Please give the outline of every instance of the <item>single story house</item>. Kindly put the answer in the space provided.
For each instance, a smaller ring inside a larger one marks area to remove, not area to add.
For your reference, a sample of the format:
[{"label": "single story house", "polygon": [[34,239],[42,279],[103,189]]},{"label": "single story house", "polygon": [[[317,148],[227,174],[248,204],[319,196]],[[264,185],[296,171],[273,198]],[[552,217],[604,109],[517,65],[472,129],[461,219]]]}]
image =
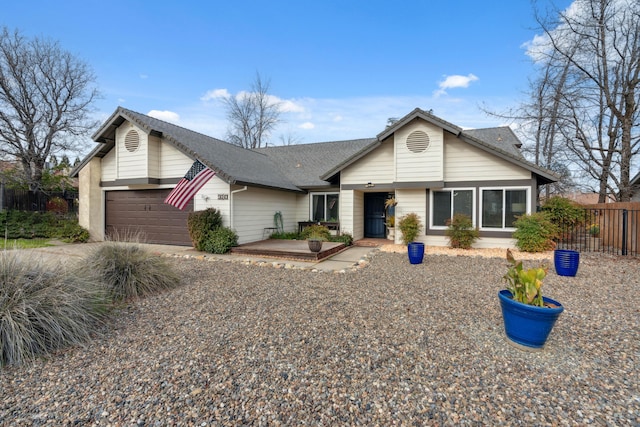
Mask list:
[{"label": "single story house", "polygon": [[[186,224],[187,213],[212,207],[221,211],[225,225],[237,231],[240,244],[262,240],[266,229],[274,226],[274,214],[280,211],[285,231],[297,231],[300,222],[330,221],[339,224],[339,232],[348,232],[356,239],[386,236],[388,211],[384,201],[393,197],[397,202],[394,213],[397,219],[410,212],[418,213],[424,228],[418,239],[429,245],[448,245],[445,235],[446,221],[459,211],[470,216],[481,233],[476,247],[512,247],[513,222],[518,215],[535,212],[538,187],[557,180],[554,174],[525,160],[519,150],[521,143],[509,127],[465,130],[421,109],[415,109],[373,138],[272,147],[250,150],[123,108],[119,107],[92,137],[99,144],[75,169],[80,185],[79,223],[89,230],[93,240],[102,240],[109,235],[130,230],[142,232],[148,242],[168,244],[190,245]],[[197,159],[217,173],[203,186],[183,211],[162,202]],[[395,240],[400,243],[400,235],[396,232]]]}]

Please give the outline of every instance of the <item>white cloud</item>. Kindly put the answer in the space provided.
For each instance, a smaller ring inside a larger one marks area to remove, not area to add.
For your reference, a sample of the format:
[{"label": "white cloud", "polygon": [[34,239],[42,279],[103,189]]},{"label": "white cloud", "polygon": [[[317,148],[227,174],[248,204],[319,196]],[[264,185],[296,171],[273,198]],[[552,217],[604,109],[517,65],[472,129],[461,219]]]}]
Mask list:
[{"label": "white cloud", "polygon": [[148,77],[148,75],[146,74],[140,74],[139,77],[141,79],[147,79]]},{"label": "white cloud", "polygon": [[303,113],[305,110],[303,106],[292,100],[282,100],[279,98],[271,96],[271,102],[279,102],[280,106],[279,110],[282,112]]},{"label": "white cloud", "polygon": [[471,82],[479,80],[479,78],[473,74],[469,74],[466,76],[460,75],[456,75],[444,76],[445,78],[439,84],[439,89],[433,93],[435,96],[439,96],[445,94],[447,89],[458,88],[467,88]]},{"label": "white cloud", "polygon": [[313,123],[309,122],[305,122],[299,125],[298,124],[298,128],[308,130],[314,129],[315,127],[315,125]]},{"label": "white cloud", "polygon": [[214,89],[206,92],[200,99],[202,101],[209,101],[221,98],[227,98],[231,96],[227,89]]},{"label": "white cloud", "polygon": [[157,119],[162,120],[169,122],[175,123],[179,123],[180,119],[180,118],[179,114],[174,112],[165,110],[165,111],[156,110],[152,110],[150,111],[149,111],[148,115]]}]

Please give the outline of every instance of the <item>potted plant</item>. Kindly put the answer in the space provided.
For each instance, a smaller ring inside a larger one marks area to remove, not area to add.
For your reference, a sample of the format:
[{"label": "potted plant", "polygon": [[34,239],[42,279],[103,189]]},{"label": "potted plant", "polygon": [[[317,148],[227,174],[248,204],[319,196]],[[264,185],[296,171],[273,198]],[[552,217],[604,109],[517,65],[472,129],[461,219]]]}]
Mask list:
[{"label": "potted plant", "polygon": [[310,252],[320,252],[324,241],[329,241],[331,235],[329,229],[325,226],[315,224],[307,227],[302,231],[301,237],[307,240],[308,245]]},{"label": "potted plant", "polygon": [[385,199],[386,220],[385,224],[387,228],[388,234],[388,239],[394,241],[395,241],[395,209],[394,209],[397,204],[396,198],[392,197],[386,200]]},{"label": "potted plant", "polygon": [[579,252],[575,250],[563,249],[554,249],[554,266],[557,274],[563,276],[569,276],[571,277],[576,276],[579,265],[580,256]]},{"label": "potted plant", "polygon": [[402,233],[402,242],[408,246],[408,253],[410,264],[417,264],[422,263],[424,254],[424,243],[414,241],[423,228],[419,217],[416,213],[409,213],[401,218],[398,223],[400,230]]},{"label": "potted plant", "polygon": [[507,289],[499,291],[499,298],[501,306],[506,336],[512,342],[529,350],[541,350],[545,343],[557,319],[565,308],[557,301],[542,295],[542,285],[548,271],[548,267],[542,266],[527,269],[523,268],[522,261],[516,261],[510,250],[507,250],[507,259],[511,265],[503,278],[507,284]]},{"label": "potted plant", "polygon": [[388,234],[388,239],[394,241],[395,239],[395,216],[391,215],[392,216],[387,216],[387,219],[385,224],[387,228]]}]

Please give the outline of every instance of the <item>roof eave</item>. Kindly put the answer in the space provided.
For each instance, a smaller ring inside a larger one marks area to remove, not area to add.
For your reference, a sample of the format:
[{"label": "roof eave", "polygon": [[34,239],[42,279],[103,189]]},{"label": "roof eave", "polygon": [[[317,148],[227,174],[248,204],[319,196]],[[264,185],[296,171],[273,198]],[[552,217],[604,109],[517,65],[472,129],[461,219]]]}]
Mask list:
[{"label": "roof eave", "polygon": [[394,133],[400,128],[404,126],[408,123],[417,118],[420,118],[449,132],[457,136],[462,132],[462,128],[457,126],[438,117],[419,108],[415,108],[414,110],[377,135],[377,138],[381,141],[387,138]]},{"label": "roof eave", "polygon": [[517,157],[497,147],[488,144],[476,138],[469,135],[461,134],[459,138],[473,146],[496,156],[526,169],[545,180],[545,185],[546,184],[558,181],[560,177],[555,173],[549,170],[540,167]]}]

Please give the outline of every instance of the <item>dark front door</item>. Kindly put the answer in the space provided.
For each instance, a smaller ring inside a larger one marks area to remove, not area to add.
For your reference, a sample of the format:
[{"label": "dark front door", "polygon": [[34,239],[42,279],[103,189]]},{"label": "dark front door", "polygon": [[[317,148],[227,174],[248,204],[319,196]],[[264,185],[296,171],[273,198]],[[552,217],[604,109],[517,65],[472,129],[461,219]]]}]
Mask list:
[{"label": "dark front door", "polygon": [[365,216],[364,237],[373,238],[385,238],[385,206],[384,206],[387,193],[364,193],[364,212]]}]

